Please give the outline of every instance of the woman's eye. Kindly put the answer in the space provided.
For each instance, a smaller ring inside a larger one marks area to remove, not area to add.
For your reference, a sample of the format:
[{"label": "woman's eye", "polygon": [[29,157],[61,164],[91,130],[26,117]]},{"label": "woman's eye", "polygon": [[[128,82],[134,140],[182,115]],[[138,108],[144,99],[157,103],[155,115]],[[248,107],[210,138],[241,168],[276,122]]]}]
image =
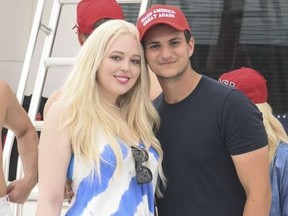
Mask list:
[{"label": "woman's eye", "polygon": [[136,59],[130,61],[134,64],[140,64],[140,60]]},{"label": "woman's eye", "polygon": [[122,59],[121,58],[120,56],[111,56],[111,59],[118,61]]}]

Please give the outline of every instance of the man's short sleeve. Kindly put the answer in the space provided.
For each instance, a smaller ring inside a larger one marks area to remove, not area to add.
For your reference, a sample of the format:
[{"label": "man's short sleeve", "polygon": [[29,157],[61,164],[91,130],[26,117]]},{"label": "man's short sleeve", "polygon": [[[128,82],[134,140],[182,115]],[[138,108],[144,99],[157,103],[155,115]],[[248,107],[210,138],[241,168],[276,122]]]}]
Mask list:
[{"label": "man's short sleeve", "polygon": [[228,150],[231,155],[235,155],[244,153],[258,149],[267,145],[268,144],[267,135],[263,123],[262,114],[254,104],[243,94],[239,91],[235,89],[230,92],[225,99],[222,112],[221,126],[221,130],[224,136],[224,140]]}]

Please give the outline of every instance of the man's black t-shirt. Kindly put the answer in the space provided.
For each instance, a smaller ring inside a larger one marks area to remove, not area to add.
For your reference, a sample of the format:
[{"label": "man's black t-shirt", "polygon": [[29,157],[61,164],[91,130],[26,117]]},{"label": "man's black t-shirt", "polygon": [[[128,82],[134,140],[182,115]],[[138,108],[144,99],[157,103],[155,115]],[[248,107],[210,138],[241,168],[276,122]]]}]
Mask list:
[{"label": "man's black t-shirt", "polygon": [[240,91],[231,88],[207,77],[203,76],[194,91],[186,98],[180,102],[175,104],[167,104],[163,99],[163,95],[158,96],[154,103],[160,115],[161,121],[160,129],[156,133],[164,152],[164,160],[163,162],[164,172],[168,180],[168,184],[163,198],[157,200],[159,216],[242,216],[246,198],[245,192],[238,178],[231,156],[244,153],[258,149],[267,145],[268,141],[262,120],[262,116],[255,105],[245,96]]}]

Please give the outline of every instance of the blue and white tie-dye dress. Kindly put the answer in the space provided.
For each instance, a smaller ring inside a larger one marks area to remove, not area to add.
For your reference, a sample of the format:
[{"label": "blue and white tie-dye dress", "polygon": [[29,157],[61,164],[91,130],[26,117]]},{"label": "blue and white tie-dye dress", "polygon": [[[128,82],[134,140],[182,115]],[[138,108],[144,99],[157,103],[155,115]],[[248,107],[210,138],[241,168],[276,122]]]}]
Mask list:
[{"label": "blue and white tie-dye dress", "polygon": [[136,179],[135,164],[130,147],[125,144],[120,143],[123,155],[123,164],[116,177],[114,172],[116,160],[111,148],[104,142],[102,141],[100,170],[101,174],[99,179],[98,177],[91,178],[91,175],[96,175],[84,161],[76,161],[76,158],[72,155],[68,171],[68,178],[73,179],[73,186],[74,196],[66,214],[68,216],[150,216],[154,216],[154,196],[158,173],[157,171],[158,159],[158,155],[154,148],[149,148],[149,160],[144,164],[152,170],[153,178],[152,183],[138,184]]}]

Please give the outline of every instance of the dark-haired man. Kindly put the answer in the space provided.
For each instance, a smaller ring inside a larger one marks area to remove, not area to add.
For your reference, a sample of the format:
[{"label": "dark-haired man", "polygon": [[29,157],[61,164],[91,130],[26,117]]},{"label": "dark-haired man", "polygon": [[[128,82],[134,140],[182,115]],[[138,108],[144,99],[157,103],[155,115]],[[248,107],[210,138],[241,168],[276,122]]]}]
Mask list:
[{"label": "dark-haired man", "polygon": [[182,11],[177,7],[165,5],[154,5],[138,19],[137,26],[140,32],[140,36],[145,49],[145,55],[149,66],[156,75],[164,92],[155,101],[161,120],[161,125],[157,133],[157,137],[162,145],[164,156],[164,172],[168,180],[167,186],[162,199],[158,199],[158,210],[160,216],[242,216],[268,216],[271,197],[269,178],[268,142],[262,119],[261,114],[250,100],[238,91],[221,84],[217,81],[200,74],[193,69],[190,63],[190,58],[193,54],[195,42],[192,36],[190,27]]}]

